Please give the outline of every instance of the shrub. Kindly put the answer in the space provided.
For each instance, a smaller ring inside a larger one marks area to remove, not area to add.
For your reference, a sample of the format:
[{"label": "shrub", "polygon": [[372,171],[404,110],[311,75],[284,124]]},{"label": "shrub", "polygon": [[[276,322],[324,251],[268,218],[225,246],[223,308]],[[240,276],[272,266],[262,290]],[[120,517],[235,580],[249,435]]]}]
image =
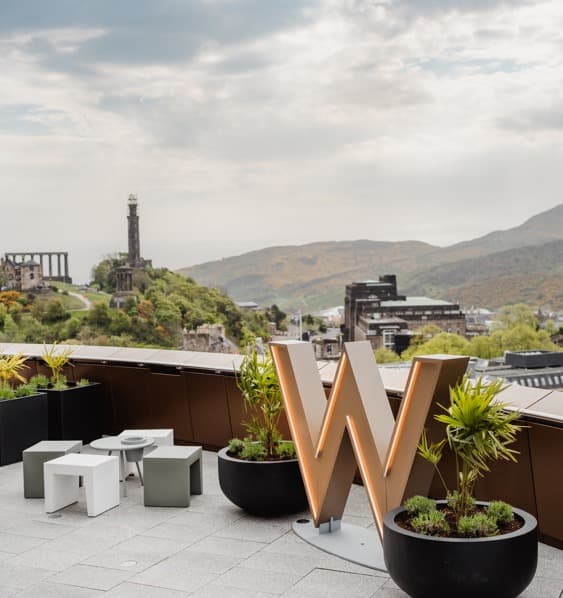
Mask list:
[{"label": "shrub", "polygon": [[514,518],[513,510],[511,506],[507,503],[502,501],[491,501],[487,507],[486,512],[487,516],[494,520],[498,524],[505,525],[510,523]]},{"label": "shrub", "polygon": [[446,535],[449,531],[449,526],[444,512],[439,510],[432,510],[425,513],[421,513],[411,520],[411,525],[415,531],[424,535],[439,536]]},{"label": "shrub", "polygon": [[243,459],[251,461],[263,461],[267,456],[267,452],[265,448],[261,443],[257,442],[246,442],[239,456]]},{"label": "shrub", "polygon": [[239,456],[242,451],[244,448],[244,443],[241,439],[235,438],[234,438],[230,440],[228,447],[228,453],[232,456]]},{"label": "shrub", "polygon": [[77,385],[78,386],[86,386],[90,384],[90,381],[86,378],[82,378],[78,380]]},{"label": "shrub", "polygon": [[436,504],[434,500],[420,495],[417,495],[410,498],[405,501],[404,505],[409,515],[413,516],[421,514],[426,514],[432,511],[436,511]]},{"label": "shrub", "polygon": [[67,382],[67,378],[64,375],[60,374],[59,375],[55,380],[54,378],[52,385],[52,389],[57,390],[64,390],[68,388]]},{"label": "shrub", "polygon": [[278,456],[282,459],[296,459],[296,454],[295,447],[293,441],[279,441],[277,447],[277,452]]},{"label": "shrub", "polygon": [[29,381],[29,385],[30,384],[36,388],[46,388],[49,386],[50,382],[49,378],[44,375],[41,374],[33,376]]},{"label": "shrub", "polygon": [[[455,490],[447,494],[447,502],[448,506],[457,513],[461,510],[461,505],[462,497],[459,491]],[[475,504],[475,499],[471,496],[465,497],[467,510],[470,511],[474,508]]]},{"label": "shrub", "polygon": [[16,396],[14,391],[11,387],[7,386],[0,385],[0,400],[7,400],[12,399]]},{"label": "shrub", "polygon": [[29,383],[25,384],[23,384],[15,388],[14,393],[15,391],[15,396],[18,397],[27,396],[36,394],[37,391],[35,386]]},{"label": "shrub", "polygon": [[473,515],[462,516],[458,521],[457,528],[459,534],[466,537],[486,537],[494,535],[498,533],[498,527],[494,519],[489,516],[485,513],[478,513]]}]

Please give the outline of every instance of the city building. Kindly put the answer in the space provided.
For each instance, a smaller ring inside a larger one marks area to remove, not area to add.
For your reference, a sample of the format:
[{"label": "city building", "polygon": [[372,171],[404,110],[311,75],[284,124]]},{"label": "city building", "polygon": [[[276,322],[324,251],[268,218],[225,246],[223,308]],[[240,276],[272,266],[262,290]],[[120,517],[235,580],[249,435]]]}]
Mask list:
[{"label": "city building", "polygon": [[459,305],[446,301],[420,296],[407,297],[398,293],[396,275],[382,275],[379,279],[353,283],[346,286],[345,299],[344,341],[369,340],[375,349],[383,347],[395,350],[395,335],[403,334],[407,331],[415,331],[423,326],[431,324],[437,326],[445,332],[465,335],[466,329],[465,316]]},{"label": "city building", "polygon": [[9,259],[0,259],[0,273],[3,274],[4,280],[2,287],[10,290],[23,291],[31,290],[43,287],[43,280],[41,264],[32,260],[20,261],[20,262]]}]

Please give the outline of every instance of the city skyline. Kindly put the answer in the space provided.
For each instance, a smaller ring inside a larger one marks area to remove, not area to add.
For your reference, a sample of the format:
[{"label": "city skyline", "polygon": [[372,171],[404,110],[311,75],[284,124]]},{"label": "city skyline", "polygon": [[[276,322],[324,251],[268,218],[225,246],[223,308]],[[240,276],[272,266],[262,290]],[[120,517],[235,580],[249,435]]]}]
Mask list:
[{"label": "city skyline", "polygon": [[283,3],[235,0],[105,3],[5,1],[0,8],[0,74],[0,189],[4,227],[0,251],[70,251],[70,275],[79,282],[87,280],[90,268],[106,255],[127,250],[127,195],[135,192],[139,198],[141,253],[157,266],[182,267],[274,245],[292,245],[327,240],[420,240],[443,246],[512,227],[560,203],[563,120],[561,74],[563,8],[558,2],[430,1],[298,1]]}]

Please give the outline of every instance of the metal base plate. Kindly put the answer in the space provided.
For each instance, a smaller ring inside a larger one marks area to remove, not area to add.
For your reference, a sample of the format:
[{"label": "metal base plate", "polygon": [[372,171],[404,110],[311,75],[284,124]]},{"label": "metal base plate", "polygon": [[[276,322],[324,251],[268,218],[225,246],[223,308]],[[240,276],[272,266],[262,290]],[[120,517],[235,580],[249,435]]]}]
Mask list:
[{"label": "metal base plate", "polygon": [[314,521],[307,519],[299,519],[293,523],[293,529],[297,536],[312,545],[326,552],[357,564],[383,572],[387,572],[385,565],[382,546],[378,533],[374,528],[365,528],[350,524],[342,523],[339,530],[328,533],[320,533],[318,528],[314,528]]}]

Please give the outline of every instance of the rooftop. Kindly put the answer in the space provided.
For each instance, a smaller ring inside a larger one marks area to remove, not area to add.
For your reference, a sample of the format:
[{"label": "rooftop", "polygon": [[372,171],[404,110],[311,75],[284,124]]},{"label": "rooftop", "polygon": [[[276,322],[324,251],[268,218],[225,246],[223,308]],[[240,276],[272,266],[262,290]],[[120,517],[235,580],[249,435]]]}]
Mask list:
[{"label": "rooftop", "polygon": [[[311,598],[324,597],[341,598],[399,598],[406,597],[384,573],[362,567],[323,552],[302,541],[291,530],[291,524],[299,515],[277,518],[259,518],[247,515],[224,498],[218,485],[216,453],[203,452],[203,495],[193,496],[190,508],[160,508],[143,506],[142,488],[137,477],[127,480],[128,498],[122,498],[119,506],[97,517],[87,517],[83,495],[77,503],[52,515],[44,514],[42,499],[23,499],[22,463],[0,467],[0,595],[30,598],[91,598],[99,596],[119,598],[269,598],[276,596]],[[537,576],[523,596],[527,598],[559,597],[563,589],[563,552],[540,543],[540,557]],[[353,486],[343,520],[366,527],[373,527],[373,521],[363,487]]]},{"label": "rooftop", "polygon": [[403,300],[389,300],[381,301],[381,306],[386,307],[403,306],[407,307],[426,306],[453,306],[454,304],[448,301],[421,296],[410,296]]}]

